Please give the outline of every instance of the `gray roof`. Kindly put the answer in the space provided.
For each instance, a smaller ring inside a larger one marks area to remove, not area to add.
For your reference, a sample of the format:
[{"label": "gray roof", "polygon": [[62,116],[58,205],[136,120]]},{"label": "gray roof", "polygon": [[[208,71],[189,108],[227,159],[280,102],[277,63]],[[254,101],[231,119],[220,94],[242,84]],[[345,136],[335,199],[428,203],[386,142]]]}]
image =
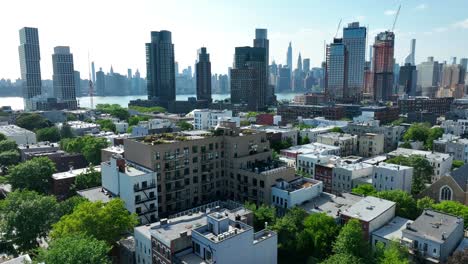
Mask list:
[{"label": "gray roof", "polygon": [[107,196],[104,192],[103,193],[102,187],[96,187],[88,189],[77,191],[77,192],[79,195],[87,199],[92,202],[100,201],[105,203],[109,202],[112,198],[111,194],[109,191]]},{"label": "gray roof", "polygon": [[342,212],[350,207],[354,204],[363,199],[363,197],[347,193],[343,193],[342,196],[335,196],[335,195],[323,192],[322,194],[299,206],[305,210],[309,213],[325,213],[329,216],[335,218],[339,218],[339,213],[337,212]]},{"label": "gray roof", "polygon": [[468,164],[466,164],[457,169],[452,172],[451,173],[452,178],[456,181],[459,186],[466,192],[467,192],[468,178]]},{"label": "gray roof", "polygon": [[396,206],[395,202],[371,196],[366,197],[342,212],[342,214],[347,216],[361,220],[367,222],[369,222],[375,219],[391,208]]},{"label": "gray roof", "polygon": [[32,263],[31,258],[26,254],[27,255],[22,255],[16,258],[9,260],[5,262],[2,263],[5,264],[19,264]]},{"label": "gray roof", "polygon": [[403,237],[405,234],[409,234],[421,237],[440,243],[445,243],[441,236],[445,235],[448,239],[460,224],[463,225],[463,219],[458,217],[435,211],[431,210],[425,210],[413,223],[408,226],[411,228],[406,228],[403,232]]},{"label": "gray roof", "polygon": [[407,223],[412,223],[413,221],[408,219],[396,216],[395,218],[394,218],[388,223],[383,226],[377,230],[373,231],[373,235],[389,240],[397,240],[399,241],[402,237],[402,232],[406,227]]}]

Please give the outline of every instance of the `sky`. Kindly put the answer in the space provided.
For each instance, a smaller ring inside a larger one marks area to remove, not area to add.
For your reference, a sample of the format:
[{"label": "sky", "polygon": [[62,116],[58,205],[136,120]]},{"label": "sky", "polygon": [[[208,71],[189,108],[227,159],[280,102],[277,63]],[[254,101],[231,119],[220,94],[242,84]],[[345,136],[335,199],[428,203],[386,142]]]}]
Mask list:
[{"label": "sky", "polygon": [[402,6],[395,29],[395,58],[400,64],[408,54],[411,39],[416,38],[416,63],[425,61],[427,56],[434,56],[438,61],[450,60],[451,56],[468,57],[468,0],[387,0],[383,1],[367,0],[287,0],[131,0],[16,0],[0,2],[0,31],[0,78],[20,78],[18,49],[19,41],[19,29],[26,26],[39,28],[42,79],[50,79],[52,75],[52,56],[54,46],[69,46],[74,55],[75,69],[81,72],[82,79],[88,76],[88,52],[91,60],[95,62],[97,71],[101,66],[106,73],[113,66],[114,72],[126,74],[128,68],[141,71],[142,76],[146,76],[145,61],[145,43],[150,41],[150,31],[168,30],[172,32],[172,38],[175,45],[175,58],[179,63],[179,70],[195,64],[197,49],[206,45],[212,64],[212,73],[226,73],[232,64],[235,46],[252,46],[256,28],[267,28],[270,41],[270,61],[274,60],[280,64],[285,64],[288,42],[292,42],[294,67],[299,51],[303,58],[311,58],[311,66],[319,67],[324,58],[324,42],[331,42],[337,30],[339,20],[343,21],[337,37],[342,35],[342,27],[353,21],[358,21],[369,28],[368,41],[369,46],[378,32],[391,29],[398,4]]}]

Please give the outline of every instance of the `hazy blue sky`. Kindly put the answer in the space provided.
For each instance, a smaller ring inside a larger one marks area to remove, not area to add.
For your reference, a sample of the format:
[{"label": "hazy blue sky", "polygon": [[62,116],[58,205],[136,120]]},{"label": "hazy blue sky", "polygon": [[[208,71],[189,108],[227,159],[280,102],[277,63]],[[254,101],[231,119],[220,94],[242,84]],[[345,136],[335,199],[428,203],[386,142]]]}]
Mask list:
[{"label": "hazy blue sky", "polygon": [[432,54],[438,60],[449,60],[450,56],[468,57],[468,0],[408,0],[404,1],[388,0],[383,1],[369,0],[325,0],[272,0],[268,1],[252,0],[194,0],[190,1],[174,0],[78,0],[16,0],[0,2],[0,31],[0,77],[15,78],[20,76],[18,53],[19,37],[18,30],[23,26],[38,27],[41,47],[41,65],[43,78],[52,78],[51,56],[54,46],[69,45],[74,55],[75,66],[86,78],[88,74],[87,57],[88,49],[97,68],[102,67],[107,72],[112,64],[115,72],[126,73],[127,68],[138,69],[145,75],[145,52],[144,43],[149,41],[151,30],[172,30],[176,59],[179,63],[180,70],[194,63],[197,49],[205,45],[211,55],[212,73],[225,73],[232,62],[234,47],[252,45],[256,27],[267,27],[270,41],[270,60],[275,59],[279,63],[284,63],[288,42],[292,40],[294,65],[300,50],[303,58],[311,58],[311,66],[319,66],[323,58],[323,43],[331,41],[335,33],[339,20],[343,19],[343,25],[353,21],[359,21],[370,28],[369,44],[373,43],[375,33],[391,28],[396,8],[401,2],[402,8],[396,27],[396,60],[400,63],[408,53],[411,38],[417,38],[416,61],[420,62]]}]

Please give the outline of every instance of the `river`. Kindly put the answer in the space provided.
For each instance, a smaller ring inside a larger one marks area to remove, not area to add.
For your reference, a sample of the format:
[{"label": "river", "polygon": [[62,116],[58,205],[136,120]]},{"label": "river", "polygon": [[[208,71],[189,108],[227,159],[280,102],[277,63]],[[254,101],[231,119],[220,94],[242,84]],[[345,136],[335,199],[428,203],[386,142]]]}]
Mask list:
[{"label": "river", "polygon": [[[101,104],[118,104],[124,107],[128,106],[129,101],[139,99],[147,99],[146,95],[137,95],[133,96],[94,96],[94,105]],[[24,105],[22,97],[0,97],[0,106],[11,106],[13,110],[24,110]],[[79,106],[81,107],[90,108],[90,97],[78,97]],[[281,93],[276,95],[278,100],[292,100],[296,94],[294,93]],[[218,100],[222,100],[230,97],[230,94],[213,94],[212,96],[214,101]],[[186,100],[190,97],[196,97],[196,95],[177,95],[175,100]]]}]

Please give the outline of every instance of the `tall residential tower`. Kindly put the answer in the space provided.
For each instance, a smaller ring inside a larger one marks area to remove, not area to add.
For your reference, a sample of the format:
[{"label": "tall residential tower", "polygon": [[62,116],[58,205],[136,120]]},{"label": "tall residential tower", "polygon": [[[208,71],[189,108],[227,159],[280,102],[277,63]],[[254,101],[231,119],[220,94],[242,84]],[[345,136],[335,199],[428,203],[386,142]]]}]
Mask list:
[{"label": "tall residential tower", "polygon": [[348,24],[348,27],[343,28],[343,44],[345,45],[347,54],[347,62],[346,71],[347,81],[345,95],[346,98],[355,100],[356,102],[360,98],[363,92],[364,82],[365,55],[366,49],[366,27],[361,27],[358,22],[355,22]]},{"label": "tall residential tower", "polygon": [[378,34],[375,39],[373,57],[374,81],[373,80],[374,90],[374,101],[384,101],[389,100],[392,94],[393,89],[393,85],[394,51],[394,41],[395,37],[394,33],[389,31],[385,31]]},{"label": "tall residential tower", "polygon": [[53,69],[53,79],[54,95],[58,102],[66,104],[67,109],[77,109],[76,92],[75,82],[74,77],[74,69],[73,54],[70,53],[70,48],[66,46],[58,46],[54,48],[54,54],[52,55]]},{"label": "tall residential tower", "polygon": [[36,28],[23,27],[19,32],[20,40],[19,51],[22,85],[23,89],[24,109],[27,111],[32,111],[37,109],[36,100],[40,98],[41,94],[41,86],[40,53],[38,29]]},{"label": "tall residential tower", "polygon": [[198,50],[198,56],[197,61],[195,66],[196,78],[196,84],[197,100],[202,100],[211,102],[212,100],[211,93],[212,95],[211,78],[211,65],[210,60],[209,53],[207,53],[206,47],[203,47]]}]

